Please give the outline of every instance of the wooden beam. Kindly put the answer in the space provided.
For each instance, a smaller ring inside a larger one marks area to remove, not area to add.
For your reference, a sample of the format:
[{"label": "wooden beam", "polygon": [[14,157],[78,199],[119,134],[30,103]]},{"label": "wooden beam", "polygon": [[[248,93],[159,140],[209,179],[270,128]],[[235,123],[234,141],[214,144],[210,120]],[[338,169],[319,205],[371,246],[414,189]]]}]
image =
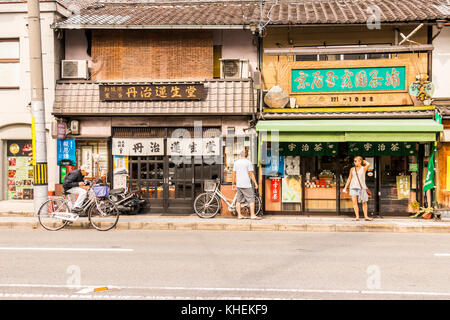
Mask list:
[{"label": "wooden beam", "polygon": [[430,44],[426,45],[418,45],[402,46],[398,45],[390,46],[379,46],[357,47],[329,47],[325,48],[321,47],[312,47],[304,48],[306,47],[288,48],[264,48],[264,54],[269,56],[292,55],[306,55],[329,54],[342,54],[365,53],[391,53],[408,52],[433,51],[434,46]]},{"label": "wooden beam", "polygon": [[268,113],[308,113],[315,112],[319,113],[330,112],[378,112],[401,111],[413,111],[434,110],[436,106],[411,106],[409,107],[343,107],[329,108],[325,107],[307,108],[264,108],[263,112]]}]

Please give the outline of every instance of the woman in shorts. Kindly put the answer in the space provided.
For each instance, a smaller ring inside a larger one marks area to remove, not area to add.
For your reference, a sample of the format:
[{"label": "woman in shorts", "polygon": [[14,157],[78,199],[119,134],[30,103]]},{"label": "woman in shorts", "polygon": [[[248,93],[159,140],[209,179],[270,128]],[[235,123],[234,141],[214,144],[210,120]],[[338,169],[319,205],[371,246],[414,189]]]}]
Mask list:
[{"label": "woman in shorts", "polygon": [[368,195],[366,190],[367,188],[365,181],[365,175],[371,165],[361,157],[358,156],[354,158],[354,164],[355,166],[351,168],[346,184],[343,190],[344,193],[347,193],[348,186],[350,186],[350,191],[349,195],[351,196],[354,210],[356,217],[352,220],[357,221],[359,220],[359,214],[358,197],[360,202],[362,202],[364,216],[366,221],[372,221],[373,219],[368,217]]}]

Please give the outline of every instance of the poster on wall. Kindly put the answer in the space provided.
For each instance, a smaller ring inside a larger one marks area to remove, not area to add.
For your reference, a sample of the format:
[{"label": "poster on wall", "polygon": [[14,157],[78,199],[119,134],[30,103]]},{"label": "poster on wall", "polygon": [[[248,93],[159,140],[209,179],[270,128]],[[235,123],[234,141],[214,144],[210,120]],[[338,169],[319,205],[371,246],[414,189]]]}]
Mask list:
[{"label": "poster on wall", "polygon": [[280,201],[281,182],[281,179],[279,178],[271,178],[271,200],[274,201]]},{"label": "poster on wall", "polygon": [[81,149],[81,165],[87,165],[90,172],[90,174],[86,177],[91,177],[96,174],[93,171],[93,147],[91,146],[82,146]]},{"label": "poster on wall", "polygon": [[282,180],[282,202],[285,203],[300,203],[301,201],[301,185],[300,176],[296,175],[293,175],[289,176],[285,176]]},{"label": "poster on wall", "polygon": [[396,177],[397,191],[398,200],[405,199],[409,199],[410,195],[410,177],[409,175],[407,176],[398,176]]},{"label": "poster on wall", "polygon": [[116,174],[128,174],[128,156],[120,156],[114,155],[113,158],[113,173]]},{"label": "poster on wall", "polygon": [[290,175],[294,176],[296,175],[300,175],[300,157],[298,156],[286,156],[284,161],[285,169],[285,175]]},{"label": "poster on wall", "polygon": [[33,165],[32,144],[32,140],[11,140],[7,142],[8,179],[7,180],[8,200],[33,200],[33,187],[32,183],[33,179]]},{"label": "poster on wall", "polygon": [[76,165],[76,158],[75,139],[58,139],[57,142],[57,164],[60,165],[62,161],[70,161],[71,166],[72,165]]},{"label": "poster on wall", "polygon": [[284,175],[284,161],[285,157],[284,156],[272,157],[271,152],[269,149],[263,159],[264,167],[264,175],[269,176]]},{"label": "poster on wall", "polygon": [[122,188],[127,188],[128,168],[128,156],[122,156],[114,155],[113,158],[113,185],[115,189]]}]

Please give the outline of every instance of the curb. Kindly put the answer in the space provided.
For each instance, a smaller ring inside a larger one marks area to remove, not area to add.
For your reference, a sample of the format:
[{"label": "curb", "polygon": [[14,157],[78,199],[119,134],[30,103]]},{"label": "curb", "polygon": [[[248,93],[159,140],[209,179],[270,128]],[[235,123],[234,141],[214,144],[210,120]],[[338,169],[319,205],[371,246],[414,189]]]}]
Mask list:
[{"label": "curb", "polygon": [[[354,224],[298,223],[300,224],[290,223],[286,224],[269,222],[217,222],[194,222],[190,223],[182,222],[159,222],[123,221],[119,221],[115,230],[137,230],[148,231],[152,230],[193,231],[275,231],[284,232],[288,231],[299,232],[362,232],[409,233],[450,233],[450,225],[412,225],[390,224]],[[40,226],[39,221],[12,221],[4,222],[0,221],[0,230],[10,229],[36,230],[46,230]],[[92,229],[88,221],[78,221],[68,225],[65,229]]]}]

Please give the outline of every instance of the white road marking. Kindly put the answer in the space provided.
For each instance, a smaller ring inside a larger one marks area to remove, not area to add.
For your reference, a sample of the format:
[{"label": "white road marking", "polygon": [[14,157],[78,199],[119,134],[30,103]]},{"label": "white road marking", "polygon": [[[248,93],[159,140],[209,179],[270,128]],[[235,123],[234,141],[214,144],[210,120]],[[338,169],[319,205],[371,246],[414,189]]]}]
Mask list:
[{"label": "white road marking", "polygon": [[450,253],[435,253],[434,255],[436,256],[443,257],[450,257]]},{"label": "white road marking", "polygon": [[393,291],[371,290],[350,290],[328,289],[330,290],[322,289],[292,289],[270,288],[214,288],[192,287],[144,287],[100,285],[94,286],[91,285],[87,286],[84,285],[77,287],[65,285],[30,284],[29,284],[0,284],[0,287],[14,287],[47,288],[79,289],[82,289],[76,293],[88,291],[87,289],[92,290],[93,288],[104,287],[108,287],[108,289],[137,290],[155,290],[178,291],[193,291],[228,292],[232,291],[239,292],[250,292],[283,293],[320,293],[343,294],[381,295],[406,295],[429,296],[450,296],[450,292],[438,292],[416,291]]},{"label": "white road marking", "polygon": [[[0,293],[0,298],[28,298],[26,299],[36,298],[51,299],[49,298],[60,299],[105,299],[112,300],[110,299],[125,300],[130,299],[135,300],[139,299],[152,300],[285,300],[285,298],[276,298],[254,297],[247,297],[236,296],[222,297],[212,296],[214,297],[202,296],[133,296],[107,295],[81,295],[59,294],[43,294],[21,293]],[[303,300],[296,298],[290,298],[287,300]],[[313,300],[311,299],[303,299],[306,300]]]},{"label": "white road marking", "polygon": [[104,286],[102,287],[90,287],[82,289],[76,292],[78,294],[82,294],[98,292],[103,291],[110,290],[111,288],[112,287]]},{"label": "white road marking", "polygon": [[50,248],[28,247],[30,248],[22,247],[0,247],[0,251],[92,251],[97,252],[101,251],[106,252],[133,252],[134,250],[135,249],[113,248]]}]

